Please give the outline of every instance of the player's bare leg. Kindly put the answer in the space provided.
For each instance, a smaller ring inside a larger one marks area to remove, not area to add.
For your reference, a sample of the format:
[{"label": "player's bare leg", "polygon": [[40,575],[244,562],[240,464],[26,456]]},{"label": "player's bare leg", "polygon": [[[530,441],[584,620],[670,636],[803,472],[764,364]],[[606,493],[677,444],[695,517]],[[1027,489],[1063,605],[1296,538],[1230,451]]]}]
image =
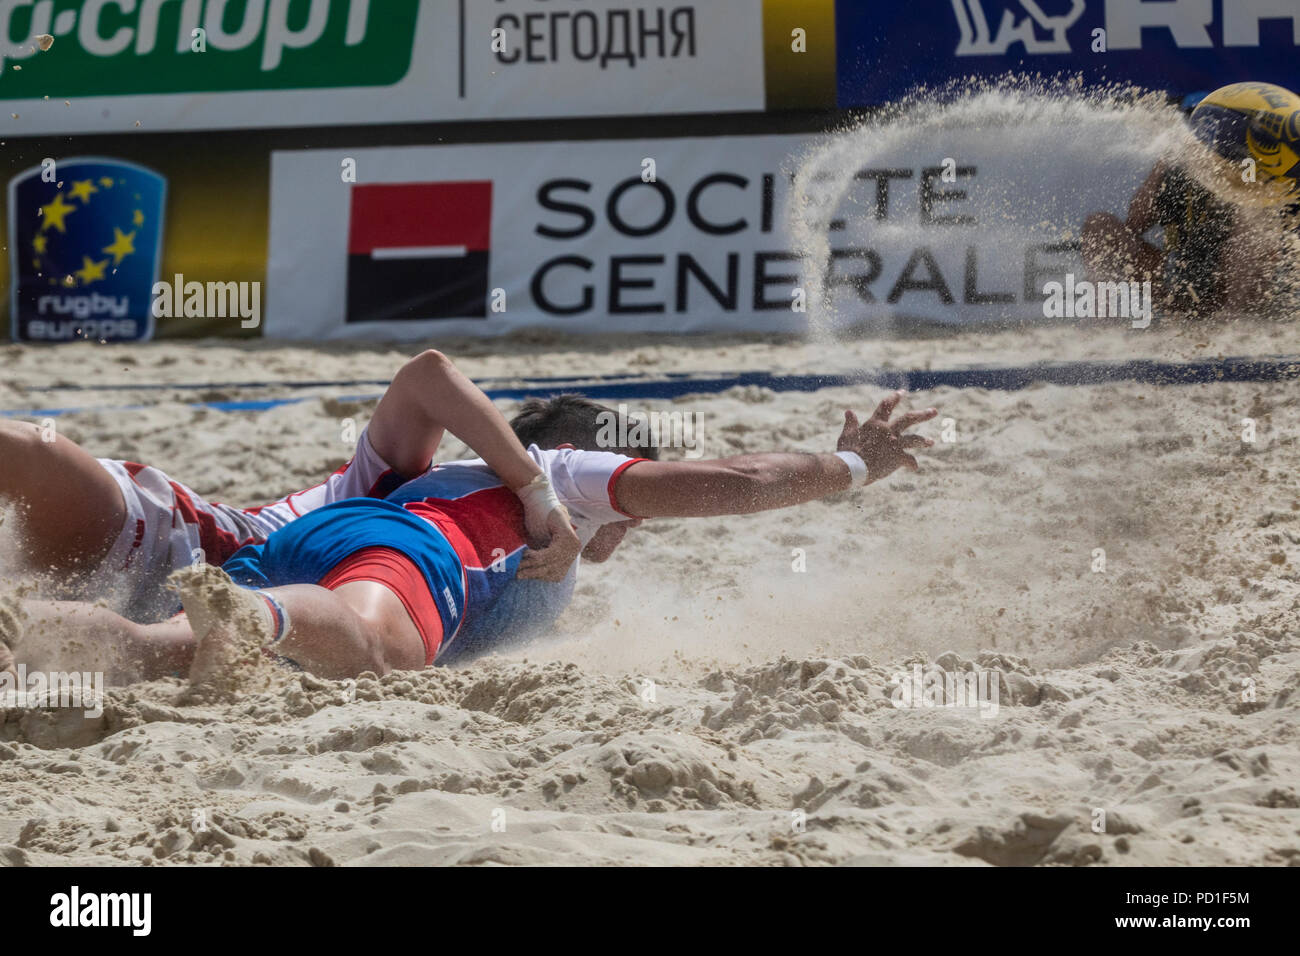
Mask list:
[{"label": "player's bare leg", "polygon": [[139,625],[107,609],[82,602],[28,600],[0,602],[0,671],[21,660],[31,670],[87,670],[104,672],[109,683],[117,684],[188,673],[193,691],[202,699],[254,688],[273,666],[266,648],[325,678],[347,678],[369,670],[381,674],[397,669],[418,669],[425,665],[425,646],[400,600],[384,586],[371,582],[351,582],[331,591],[314,585],[294,585],[266,590],[287,611],[288,629],[277,641],[276,617],[260,592],[238,587],[217,567],[203,566],[179,570],[173,577],[187,613],[158,624]]},{"label": "player's bare leg", "polygon": [[41,427],[26,422],[0,421],[0,503],[16,505],[17,541],[23,562],[35,570],[86,570],[95,568],[107,555],[126,518],[126,505],[116,481],[94,458],[70,440]]},{"label": "player's bare leg", "polygon": [[29,671],[69,670],[102,672],[109,684],[121,684],[187,672],[194,654],[195,641],[187,623],[181,618],[147,627],[131,622],[108,609],[83,602],[31,600],[17,601],[0,601],[0,664],[22,662]]},{"label": "player's bare leg", "polygon": [[[381,675],[395,669],[418,669],[425,665],[424,643],[401,602],[388,588],[373,582],[351,582],[330,590],[314,585],[292,585],[256,591],[239,587],[220,569],[206,566],[175,571],[172,579],[180,595],[197,643],[190,669],[191,686],[202,696],[217,696],[237,690],[253,677],[253,672],[267,664],[265,648],[324,678],[348,678],[369,670]],[[263,595],[269,595],[278,603],[285,620],[281,623]]]}]

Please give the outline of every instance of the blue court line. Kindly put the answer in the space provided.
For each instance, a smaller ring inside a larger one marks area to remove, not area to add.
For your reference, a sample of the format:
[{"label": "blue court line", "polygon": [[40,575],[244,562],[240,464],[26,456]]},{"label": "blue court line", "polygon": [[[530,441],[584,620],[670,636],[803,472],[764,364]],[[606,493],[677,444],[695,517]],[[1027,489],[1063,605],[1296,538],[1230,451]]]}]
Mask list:
[{"label": "blue court line", "polygon": [[26,386],[30,392],[134,391],[169,391],[278,388],[293,389],[312,387],[388,386],[390,380],[302,380],[237,382],[185,383],[143,383],[139,384],[119,383],[97,384],[89,383],[37,385]]},{"label": "blue court line", "polygon": [[[739,386],[754,386],[777,391],[814,391],[825,388],[863,386],[920,391],[941,387],[1017,390],[1036,384],[1079,386],[1125,381],[1164,386],[1224,382],[1270,382],[1300,378],[1300,355],[1263,358],[1237,357],[1182,363],[1135,360],[1121,362],[1085,361],[1012,367],[1001,366],[938,370],[875,370],[852,373],[786,375],[769,372],[750,372],[707,376],[673,372],[652,380],[609,375],[584,378],[543,378],[530,380],[523,387],[483,388],[489,398],[518,400],[530,396],[546,397],[576,390],[594,399],[669,399],[691,394],[717,393]],[[320,399],[322,395],[270,399],[187,403],[191,407],[229,412],[258,411]],[[90,406],[0,411],[0,417],[42,418],[71,414],[138,410],[153,407],[139,403],[125,406]],[[337,402],[361,402],[379,399],[382,393],[330,397]],[[479,380],[480,387],[491,381],[516,381],[500,378]],[[368,382],[342,382],[338,385],[372,384]],[[323,387],[332,383],[316,382],[310,384]]]},{"label": "blue court line", "polygon": [[[292,390],[314,387],[350,387],[373,386],[388,387],[390,379],[349,379],[345,380],[279,380],[240,382],[176,383],[110,383],[106,384],[82,383],[39,385],[27,385],[26,390],[32,392],[132,391],[178,391],[280,388]],[[627,374],[588,375],[577,379],[573,375],[545,377],[509,376],[486,377],[474,380],[482,387],[484,383],[525,381],[530,384],[570,383],[574,382],[628,380]],[[670,379],[706,376],[720,377],[728,374],[721,372],[698,372],[694,373],[664,372],[659,377]]]},{"label": "blue court line", "polygon": [[[787,390],[750,378],[773,378],[790,383],[812,379],[838,384],[883,384],[883,375],[906,375],[920,389],[930,375],[945,377],[940,383],[969,388],[973,373],[992,375],[991,384],[979,386],[998,389],[1025,387],[1005,382],[1057,381],[1053,375],[1064,374],[1060,384],[1088,384],[1071,378],[1075,370],[1098,375],[1097,381],[1143,378],[1144,372],[1154,375],[1160,384],[1171,384],[1165,377],[1188,374],[1195,376],[1198,369],[1247,369],[1245,380],[1276,380],[1267,377],[1270,365],[1285,368],[1300,362],[1300,356],[1276,355],[1253,358],[1235,357],[1191,363],[1161,363],[1136,359],[1124,363],[1101,362],[1043,363],[1019,368],[993,366],[949,371],[876,372],[872,373],[812,376],[784,376],[779,373],[661,372],[653,378],[618,373],[581,376],[489,376],[474,380],[485,391],[492,387],[490,383],[523,383],[532,395],[538,387],[573,388],[591,387],[590,383],[627,383],[667,381],[729,381]],[[275,388],[294,390],[317,387],[388,387],[390,379],[343,379],[339,380],[276,380],[241,382],[106,384],[85,383],[26,386],[29,392],[94,391],[150,391],[241,390]],[[1204,381],[1224,380],[1214,375]],[[512,390],[501,388],[503,398]],[[1278,379],[1291,377],[1283,373]]]}]

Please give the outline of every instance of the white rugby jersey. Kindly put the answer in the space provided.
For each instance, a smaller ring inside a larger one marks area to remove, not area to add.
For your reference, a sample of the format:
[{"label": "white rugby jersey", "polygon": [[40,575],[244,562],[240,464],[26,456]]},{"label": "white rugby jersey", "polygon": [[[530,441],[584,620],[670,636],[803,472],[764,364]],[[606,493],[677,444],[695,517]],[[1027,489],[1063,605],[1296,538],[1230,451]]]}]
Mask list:
[{"label": "white rugby jersey", "polygon": [[[527,545],[522,504],[481,459],[443,463],[387,495],[387,500],[432,524],[458,554],[462,569],[461,627],[445,636],[438,660],[445,662],[453,645],[459,653],[472,653],[545,631],[566,607],[573,594],[579,564],[576,560],[561,583],[519,579],[515,574]],[[534,443],[526,451],[548,477],[558,499],[567,507],[581,543],[586,546],[602,525],[624,521],[632,517],[620,509],[614,492],[618,479],[628,467],[642,460],[613,453],[569,449],[541,450]]]},{"label": "white rugby jersey", "polygon": [[244,509],[209,501],[159,469],[134,462],[101,460],[101,464],[117,479],[127,500],[128,526],[123,532],[123,542],[115,570],[123,570],[140,561],[182,567],[198,558],[212,564],[222,565],[241,546],[263,542],[271,533],[300,516],[333,502],[354,497],[384,497],[404,481],[373,449],[363,429],[353,458],[322,482],[266,505]]}]

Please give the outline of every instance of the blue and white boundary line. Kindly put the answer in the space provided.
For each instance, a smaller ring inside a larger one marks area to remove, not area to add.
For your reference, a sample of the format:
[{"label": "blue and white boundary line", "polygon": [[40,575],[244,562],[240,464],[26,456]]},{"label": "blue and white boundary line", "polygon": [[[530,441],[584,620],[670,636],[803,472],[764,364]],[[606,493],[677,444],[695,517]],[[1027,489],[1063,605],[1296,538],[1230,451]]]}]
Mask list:
[{"label": "blue and white boundary line", "polygon": [[[858,372],[814,374],[785,374],[769,372],[712,373],[667,373],[654,378],[616,375],[522,379],[499,377],[475,380],[490,398],[516,400],[531,396],[545,397],[576,391],[594,399],[670,399],[692,394],[719,393],[735,387],[752,386],[779,392],[794,391],[809,392],[827,388],[864,386],[921,391],[942,387],[1017,391],[1035,384],[1083,386],[1125,381],[1163,386],[1235,382],[1274,382],[1300,378],[1300,356],[1234,357],[1192,362],[1163,362],[1150,360],[1062,362],[1017,366],[992,366],[951,369],[899,370],[880,369]],[[331,387],[388,386],[384,380],[320,380],[166,384],[56,385],[31,387],[29,391],[162,391],[272,388],[290,390]],[[229,412],[255,412],[320,399],[316,395],[187,403],[190,407]],[[56,407],[0,411],[0,417],[38,418],[135,410],[151,407],[140,403],[130,405]],[[329,397],[337,401],[359,402],[379,399],[381,392]]]}]

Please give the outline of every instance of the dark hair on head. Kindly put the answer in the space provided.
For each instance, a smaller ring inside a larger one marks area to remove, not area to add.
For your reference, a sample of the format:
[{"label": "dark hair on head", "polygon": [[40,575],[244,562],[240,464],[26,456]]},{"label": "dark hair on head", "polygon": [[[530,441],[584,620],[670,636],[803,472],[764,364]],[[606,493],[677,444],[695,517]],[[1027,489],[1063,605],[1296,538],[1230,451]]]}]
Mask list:
[{"label": "dark hair on head", "polygon": [[[532,397],[526,399],[509,423],[524,447],[535,444],[542,449],[552,449],[562,444],[571,444],[578,449],[592,451],[610,451],[630,456],[658,460],[658,449],[650,443],[628,447],[616,447],[600,440],[601,433],[609,430],[605,416],[618,416],[618,412],[577,393],[566,393],[547,399]],[[617,433],[628,434],[631,428],[630,416],[622,416],[629,424],[620,426]]]}]

